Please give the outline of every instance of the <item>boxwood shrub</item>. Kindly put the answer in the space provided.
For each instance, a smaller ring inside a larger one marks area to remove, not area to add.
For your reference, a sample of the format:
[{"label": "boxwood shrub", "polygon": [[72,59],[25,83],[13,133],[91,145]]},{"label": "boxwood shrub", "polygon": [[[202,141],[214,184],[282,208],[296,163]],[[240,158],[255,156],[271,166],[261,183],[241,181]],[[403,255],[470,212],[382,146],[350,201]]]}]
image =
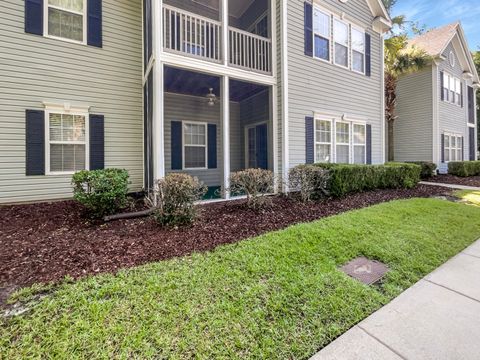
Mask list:
[{"label": "boxwood shrub", "polygon": [[339,164],[322,164],[315,165],[328,170],[330,174],[328,188],[330,195],[334,197],[342,197],[348,194],[377,189],[381,189],[390,188],[394,189],[403,188],[412,188],[416,186],[420,180],[421,167],[415,164],[397,163],[391,163],[384,165],[361,165]]},{"label": "boxwood shrub", "polygon": [[456,175],[456,176],[465,177],[476,176],[480,175],[480,161],[463,161],[461,162],[450,162],[448,165],[448,170],[449,174]]},{"label": "boxwood shrub", "polygon": [[419,161],[415,162],[408,162],[410,163],[418,165],[421,167],[421,179],[428,179],[434,176],[437,168],[436,164],[432,162],[422,161]]},{"label": "boxwood shrub", "polygon": [[84,205],[87,210],[89,215],[93,218],[100,218],[107,215],[111,215],[126,206],[129,180],[129,174],[125,169],[109,169],[88,171],[80,171],[73,175],[72,182],[74,195],[74,199]]}]

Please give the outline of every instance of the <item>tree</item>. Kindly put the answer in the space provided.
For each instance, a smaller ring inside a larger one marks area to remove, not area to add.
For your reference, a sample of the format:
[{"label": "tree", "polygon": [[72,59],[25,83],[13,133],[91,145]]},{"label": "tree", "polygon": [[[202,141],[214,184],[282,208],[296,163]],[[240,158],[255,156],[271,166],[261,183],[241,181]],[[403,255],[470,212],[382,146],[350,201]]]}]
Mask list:
[{"label": "tree", "polygon": [[408,47],[408,37],[405,33],[400,35],[393,35],[385,40],[385,113],[388,129],[388,161],[395,161],[394,150],[394,123],[397,118],[395,113],[397,102],[397,88],[399,76],[415,72],[428,65],[430,58],[423,50],[414,47]]}]

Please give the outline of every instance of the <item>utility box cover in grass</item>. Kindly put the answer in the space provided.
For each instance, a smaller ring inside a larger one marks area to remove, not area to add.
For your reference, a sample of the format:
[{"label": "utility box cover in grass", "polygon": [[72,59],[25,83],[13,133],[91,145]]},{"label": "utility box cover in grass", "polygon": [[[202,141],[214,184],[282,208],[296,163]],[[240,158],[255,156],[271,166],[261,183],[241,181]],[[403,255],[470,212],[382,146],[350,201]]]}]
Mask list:
[{"label": "utility box cover in grass", "polygon": [[341,267],[341,270],[351,277],[365,284],[370,285],[375,283],[381,280],[388,271],[388,267],[384,264],[380,262],[368,259],[364,257],[361,257],[354,259],[345,265]]}]

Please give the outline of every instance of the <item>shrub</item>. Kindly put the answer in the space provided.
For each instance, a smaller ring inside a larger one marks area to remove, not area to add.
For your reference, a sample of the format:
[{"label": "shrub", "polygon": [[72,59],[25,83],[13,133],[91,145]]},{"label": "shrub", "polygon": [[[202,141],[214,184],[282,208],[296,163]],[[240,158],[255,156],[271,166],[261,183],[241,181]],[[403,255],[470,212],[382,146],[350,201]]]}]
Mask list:
[{"label": "shrub", "polygon": [[448,165],[448,170],[449,174],[450,174],[462,177],[467,177],[480,175],[480,161],[464,161],[460,162],[450,162]]},{"label": "shrub", "polygon": [[272,171],[260,169],[247,169],[245,170],[236,172],[231,174],[230,179],[230,192],[240,194],[245,194],[247,197],[247,206],[254,209],[260,208],[268,203],[268,195],[274,192],[274,175]]},{"label": "shrub", "polygon": [[160,225],[165,226],[188,225],[194,222],[197,216],[197,210],[195,206],[195,202],[201,200],[207,191],[207,187],[196,178],[187,174],[177,173],[167,174],[163,179],[158,181],[157,195],[154,214],[154,218]]},{"label": "shrub", "polygon": [[383,165],[360,165],[338,164],[315,164],[324,169],[329,170],[330,174],[327,188],[330,194],[335,197],[342,197],[350,193],[355,193],[370,190],[385,188],[412,188],[416,186],[420,180],[421,167],[415,164],[393,163]]},{"label": "shrub", "polygon": [[408,162],[410,163],[418,165],[421,167],[421,179],[429,179],[434,176],[437,168],[437,166],[435,163],[424,161],[419,161],[415,162]]},{"label": "shrub", "polygon": [[329,171],[317,166],[311,165],[299,165],[289,171],[289,185],[290,191],[298,193],[302,202],[306,202],[320,198],[328,193],[327,188],[329,177]]},{"label": "shrub", "polygon": [[74,199],[84,205],[91,217],[96,218],[100,218],[106,215],[110,215],[125,207],[127,203],[128,184],[129,175],[126,170],[118,169],[102,169],[104,170],[80,171],[73,175],[72,182],[74,195]]}]

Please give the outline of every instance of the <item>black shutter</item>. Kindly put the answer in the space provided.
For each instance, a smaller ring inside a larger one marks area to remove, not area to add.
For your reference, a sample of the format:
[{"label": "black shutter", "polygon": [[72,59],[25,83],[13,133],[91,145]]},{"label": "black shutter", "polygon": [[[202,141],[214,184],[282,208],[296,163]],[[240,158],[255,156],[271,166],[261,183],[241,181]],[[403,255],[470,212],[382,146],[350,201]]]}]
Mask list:
[{"label": "black shutter", "polygon": [[153,69],[149,73],[147,81],[144,86],[144,187],[147,191],[152,189],[154,184],[153,159]]},{"label": "black shutter", "polygon": [[43,35],[43,16],[44,0],[25,0],[25,32],[38,35]]},{"label": "black shutter", "polygon": [[468,86],[468,122],[472,124],[476,123],[475,122],[475,115],[474,96],[474,91],[472,87]]},{"label": "black shutter", "polygon": [[306,164],[312,164],[315,162],[314,155],[314,118],[312,117],[306,117],[305,120],[306,142]]},{"label": "black shutter", "polygon": [[365,62],[366,76],[370,77],[371,75],[371,35],[369,34],[365,34]]},{"label": "black shutter", "polygon": [[208,169],[216,169],[217,167],[217,126],[214,124],[208,124]]},{"label": "black shutter", "polygon": [[445,163],[445,136],[443,133],[441,136],[441,162],[444,163]]},{"label": "black shutter", "polygon": [[366,163],[368,164],[372,164],[372,126],[369,124],[367,124],[366,127]]},{"label": "black shutter", "polygon": [[89,129],[90,137],[90,163],[89,170],[100,170],[105,168],[104,151],[105,146],[104,145],[104,115],[98,115],[90,114]]},{"label": "black shutter", "polygon": [[440,71],[440,87],[441,99],[442,101],[445,100],[444,93],[444,72],[442,71]]},{"label": "black shutter", "polygon": [[87,41],[88,45],[102,48],[103,43],[102,38],[102,0],[87,0]]},{"label": "black shutter", "polygon": [[475,136],[476,132],[474,127],[469,127],[469,160],[472,161],[476,160],[476,155],[475,140]]},{"label": "black shutter", "polygon": [[172,121],[171,124],[171,166],[172,170],[182,170],[183,166],[183,158],[182,151],[183,153],[182,144],[182,122],[176,121]]},{"label": "black shutter", "polygon": [[463,82],[461,82],[460,92],[461,104],[462,109],[464,106],[464,87]]},{"label": "black shutter", "polygon": [[304,39],[305,55],[313,57],[313,11],[312,4],[308,2],[304,2]]},{"label": "black shutter", "polygon": [[26,110],[26,176],[45,175],[45,115],[44,111],[32,110]]}]

